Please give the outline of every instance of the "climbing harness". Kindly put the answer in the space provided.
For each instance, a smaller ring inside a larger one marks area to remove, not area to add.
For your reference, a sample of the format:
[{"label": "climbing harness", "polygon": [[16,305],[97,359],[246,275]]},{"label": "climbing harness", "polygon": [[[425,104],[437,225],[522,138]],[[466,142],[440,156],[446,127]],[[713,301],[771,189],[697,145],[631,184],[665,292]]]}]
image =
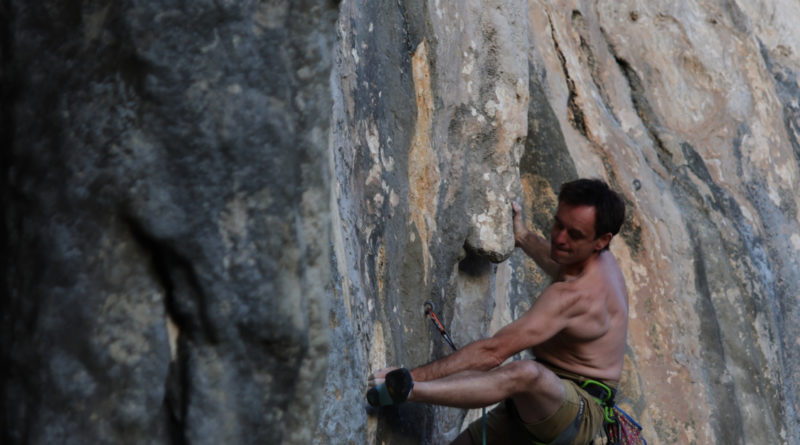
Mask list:
[{"label": "climbing harness", "polygon": [[[434,311],[434,306],[432,301],[426,301],[424,304],[425,313],[430,319],[441,335],[451,348],[456,352],[457,348],[437,316]],[[482,407],[482,444],[486,445],[486,408]]]},{"label": "climbing harness", "polygon": [[614,423],[614,416],[613,407],[616,405],[614,399],[616,392],[603,383],[596,380],[587,379],[579,386],[591,395],[596,402],[603,408],[604,419],[606,423]]},{"label": "climbing harness", "polygon": [[579,385],[603,408],[604,422],[604,427],[609,445],[648,445],[642,434],[642,427],[635,420],[616,404],[615,399],[616,391],[603,383],[592,379],[587,379]]}]

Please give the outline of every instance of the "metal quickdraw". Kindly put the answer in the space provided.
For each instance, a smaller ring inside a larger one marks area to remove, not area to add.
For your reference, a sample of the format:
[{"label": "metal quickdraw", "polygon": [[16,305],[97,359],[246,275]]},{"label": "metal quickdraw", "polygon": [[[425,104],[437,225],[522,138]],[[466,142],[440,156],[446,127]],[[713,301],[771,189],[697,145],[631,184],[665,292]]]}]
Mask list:
[{"label": "metal quickdraw", "polygon": [[424,302],[425,314],[429,317],[449,346],[456,352],[457,348],[452,340],[450,336],[446,331],[444,327],[436,315],[433,310],[433,303],[429,301]]},{"label": "metal quickdraw", "polygon": [[[425,315],[429,317],[434,325],[451,348],[456,352],[457,348],[437,316],[433,310],[434,308],[432,301],[427,301],[424,303]],[[486,410],[484,406],[482,409],[482,444],[486,445]]]}]

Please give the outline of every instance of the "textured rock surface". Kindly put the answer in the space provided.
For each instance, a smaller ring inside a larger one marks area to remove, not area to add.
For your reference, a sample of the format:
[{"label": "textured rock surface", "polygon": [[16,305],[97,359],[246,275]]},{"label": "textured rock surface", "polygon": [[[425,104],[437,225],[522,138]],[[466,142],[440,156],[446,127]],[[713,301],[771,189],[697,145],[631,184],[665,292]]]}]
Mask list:
[{"label": "textured rock surface", "polygon": [[387,2],[345,1],[340,12],[334,74],[333,149],[335,186],[334,246],[335,290],[331,313],[333,338],[348,339],[347,347],[332,350],[327,381],[337,390],[327,392],[317,437],[331,441],[359,443],[444,443],[462,429],[463,411],[411,405],[370,418],[359,411],[364,382],[351,380],[385,364],[419,365],[449,352],[422,314],[421,303],[428,298],[436,302],[458,345],[489,334],[524,310],[546,283],[533,264],[518,253],[498,264],[512,252],[502,240],[508,236],[509,200],[521,199],[529,223],[546,233],[559,184],[580,175],[605,178],[624,194],[630,210],[623,235],[611,247],[624,266],[633,308],[622,403],[644,424],[650,443],[798,443],[798,302],[800,230],[798,223],[798,82],[800,39],[790,21],[799,8],[792,2],[549,2],[545,1]]},{"label": "textured rock surface", "polygon": [[800,192],[800,31],[794,23],[800,7],[791,1],[458,1],[276,1],[109,2],[2,2],[2,77],[4,202],[4,295],[2,311],[3,443],[446,443],[479,413],[413,404],[368,416],[363,406],[368,371],[389,364],[419,365],[450,352],[422,313],[422,302],[432,299],[458,346],[490,334],[525,310],[547,282],[531,261],[513,250],[509,202],[518,198],[530,226],[546,233],[560,183],[581,176],[603,177],[625,196],[629,210],[622,236],[611,244],[630,285],[632,319],[621,403],[644,424],[649,444],[800,443],[800,307]]},{"label": "textured rock surface", "polygon": [[330,276],[329,184],[327,146],[331,100],[329,81],[337,6],[328,1],[258,2],[19,2],[4,2],[3,93],[14,100],[13,106],[4,100],[4,154],[7,248],[4,252],[7,297],[4,302],[2,328],[4,360],[3,443],[310,443],[316,418],[317,396],[306,391],[324,376],[327,354],[327,299]]}]

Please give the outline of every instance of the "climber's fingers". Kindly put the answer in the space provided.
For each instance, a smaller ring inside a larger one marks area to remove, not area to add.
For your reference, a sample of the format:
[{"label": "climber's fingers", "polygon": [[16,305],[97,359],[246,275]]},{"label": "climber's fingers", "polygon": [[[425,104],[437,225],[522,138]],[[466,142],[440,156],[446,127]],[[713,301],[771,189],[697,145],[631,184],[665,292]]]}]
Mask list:
[{"label": "climber's fingers", "polygon": [[386,375],[393,370],[398,369],[398,367],[385,367],[373,372],[368,378],[368,384],[370,388],[380,385],[384,380]]}]

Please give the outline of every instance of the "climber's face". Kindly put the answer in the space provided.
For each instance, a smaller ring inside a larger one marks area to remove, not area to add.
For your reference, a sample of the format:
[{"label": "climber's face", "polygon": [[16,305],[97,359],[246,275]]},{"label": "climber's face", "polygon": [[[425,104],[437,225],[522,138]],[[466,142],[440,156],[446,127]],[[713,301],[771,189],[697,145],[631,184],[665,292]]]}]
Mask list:
[{"label": "climber's face", "polygon": [[592,206],[582,205],[575,206],[559,202],[558,208],[551,231],[551,258],[560,265],[574,265],[586,261],[593,253],[598,252],[604,248],[610,240],[610,235],[597,238],[594,229],[596,208]]}]

